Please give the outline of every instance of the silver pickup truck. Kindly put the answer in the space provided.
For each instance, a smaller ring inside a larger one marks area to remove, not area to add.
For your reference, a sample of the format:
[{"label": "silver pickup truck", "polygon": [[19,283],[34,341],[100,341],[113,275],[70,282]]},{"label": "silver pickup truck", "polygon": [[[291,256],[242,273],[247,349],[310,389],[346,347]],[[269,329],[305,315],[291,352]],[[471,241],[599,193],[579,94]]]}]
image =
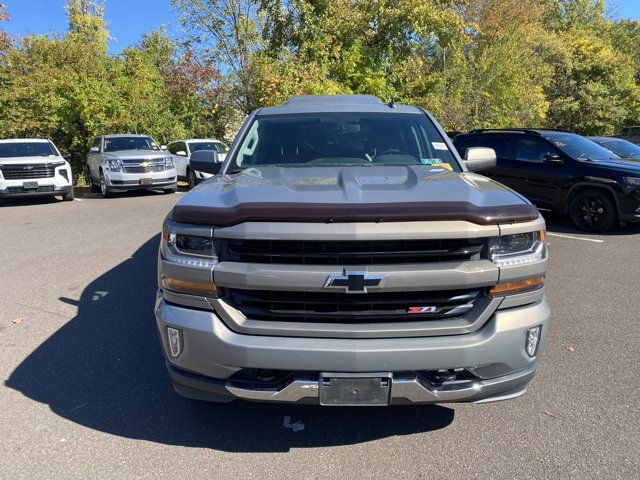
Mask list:
[{"label": "silver pickup truck", "polygon": [[[469,148],[463,161],[438,123],[424,109],[385,103],[371,96],[295,97],[282,106],[261,109],[250,115],[240,130],[219,173],[180,199],[165,220],[158,259],[158,291],[155,313],[169,375],[177,392],[190,398],[218,401],[237,399],[329,405],[374,405],[496,401],[522,396],[533,376],[547,335],[549,312],[543,283],[547,265],[544,221],[535,207],[514,191],[470,171],[495,166],[495,152],[485,148]],[[212,152],[196,152],[190,160],[196,170],[218,173]]]},{"label": "silver pickup truck", "polygon": [[145,135],[105,135],[93,139],[90,148],[85,169],[85,175],[90,185],[92,192],[101,192],[104,197],[110,197],[115,192],[144,189],[160,189],[167,193],[175,193],[177,186],[177,174],[172,157],[169,153],[163,151],[154,139]]}]

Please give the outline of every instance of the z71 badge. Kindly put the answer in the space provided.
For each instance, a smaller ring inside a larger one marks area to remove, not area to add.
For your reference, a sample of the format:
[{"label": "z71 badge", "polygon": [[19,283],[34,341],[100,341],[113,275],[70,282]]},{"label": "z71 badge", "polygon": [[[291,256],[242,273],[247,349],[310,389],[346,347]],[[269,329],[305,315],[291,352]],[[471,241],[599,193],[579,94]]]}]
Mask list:
[{"label": "z71 badge", "polygon": [[410,314],[417,314],[432,313],[436,313],[437,309],[437,307],[433,306],[419,306],[415,307],[409,307],[407,313]]}]

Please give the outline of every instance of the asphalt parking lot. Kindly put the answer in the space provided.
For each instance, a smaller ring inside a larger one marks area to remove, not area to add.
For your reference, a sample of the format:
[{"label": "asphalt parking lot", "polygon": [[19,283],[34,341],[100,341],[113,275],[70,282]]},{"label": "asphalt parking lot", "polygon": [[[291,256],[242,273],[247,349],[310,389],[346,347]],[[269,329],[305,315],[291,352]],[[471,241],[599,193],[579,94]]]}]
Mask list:
[{"label": "asphalt parking lot", "polygon": [[216,405],[182,399],[173,392],[164,369],[152,312],[156,286],[156,252],[162,220],[180,194],[133,193],[106,200],[94,194],[80,193],[75,201],[38,200],[3,202],[0,216],[0,478],[400,478],[638,478],[640,474],[640,380],[639,318],[640,226],[623,227],[605,235],[586,235],[577,231],[564,218],[547,214],[550,256],[547,291],[552,311],[552,327],[538,373],[525,397],[509,402],[480,405],[454,405],[357,409],[239,403]]}]

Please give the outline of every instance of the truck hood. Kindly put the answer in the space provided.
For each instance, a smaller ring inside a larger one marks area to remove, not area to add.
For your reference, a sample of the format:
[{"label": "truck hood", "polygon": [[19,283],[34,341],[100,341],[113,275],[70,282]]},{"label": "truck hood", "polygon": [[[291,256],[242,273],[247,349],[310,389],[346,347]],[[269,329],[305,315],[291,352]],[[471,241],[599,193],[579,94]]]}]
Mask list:
[{"label": "truck hood", "polygon": [[219,225],[230,225],[248,221],[347,222],[413,221],[426,220],[465,220],[480,224],[529,221],[539,217],[537,209],[521,196],[503,186],[477,174],[456,172],[427,166],[378,166],[374,167],[324,167],[282,168],[278,167],[250,168],[238,174],[217,176],[199,186],[181,199],[173,209],[172,216],[175,221],[189,223]]},{"label": "truck hood", "polygon": [[0,157],[0,165],[23,164],[37,164],[58,163],[66,160],[62,156],[30,156],[28,157],[14,157],[8,158]]},{"label": "truck hood", "polygon": [[133,159],[153,160],[163,158],[170,156],[168,152],[152,150],[122,150],[124,151],[109,152],[105,152],[104,155],[113,158],[117,158],[122,160]]}]

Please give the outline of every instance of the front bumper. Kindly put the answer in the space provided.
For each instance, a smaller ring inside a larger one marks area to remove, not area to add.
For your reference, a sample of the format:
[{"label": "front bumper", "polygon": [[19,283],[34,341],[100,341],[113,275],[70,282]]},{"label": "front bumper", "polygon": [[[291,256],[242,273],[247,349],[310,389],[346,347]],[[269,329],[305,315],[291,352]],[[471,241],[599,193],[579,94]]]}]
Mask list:
[{"label": "front bumper", "polygon": [[[259,401],[318,403],[318,372],[370,373],[375,372],[388,372],[392,374],[391,404],[494,401],[518,396],[524,393],[532,377],[547,334],[549,311],[545,298],[529,305],[496,311],[481,329],[470,334],[427,337],[352,339],[346,338],[312,338],[246,335],[234,332],[213,312],[182,307],[165,301],[160,291],[156,303],[156,318],[171,379],[177,391],[186,396],[199,399],[243,399]],[[274,389],[250,388],[236,384],[231,376],[242,368],[274,369],[295,372],[289,382]],[[475,380],[452,385],[437,385],[424,380],[416,372],[439,369],[465,369],[475,376]],[[542,335],[536,357],[530,358],[524,350],[526,330],[537,325],[542,325]],[[183,350],[177,358],[172,358],[168,350],[167,327],[177,328],[182,332]]]},{"label": "front bumper", "polygon": [[47,185],[40,185],[37,189],[24,190],[19,187],[7,188],[3,190],[0,190],[0,198],[23,198],[55,196],[66,195],[71,191],[72,187],[69,185],[65,186]]},{"label": "front bumper", "polygon": [[[177,184],[177,173],[175,169],[171,169],[158,172],[140,173],[107,172],[105,175],[105,180],[108,187],[113,191],[122,190],[152,189],[161,188],[174,188]],[[147,184],[140,184],[140,179],[150,179],[151,183]]]}]

